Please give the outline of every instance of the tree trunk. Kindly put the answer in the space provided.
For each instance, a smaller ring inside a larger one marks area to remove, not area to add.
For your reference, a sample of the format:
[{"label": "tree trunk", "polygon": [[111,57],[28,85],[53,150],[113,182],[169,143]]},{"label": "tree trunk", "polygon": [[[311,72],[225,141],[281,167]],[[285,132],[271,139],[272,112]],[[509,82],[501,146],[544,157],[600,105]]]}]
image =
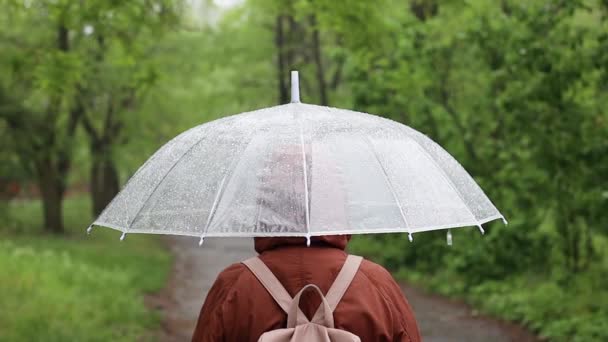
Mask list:
[{"label": "tree trunk", "polygon": [[284,15],[278,15],[276,24],[275,33],[275,44],[277,51],[277,67],[278,87],[279,103],[284,104],[289,102],[288,95],[288,90],[286,82],[285,40],[284,28],[283,24],[284,20]]},{"label": "tree trunk", "polygon": [[107,146],[103,147],[91,146],[91,153],[93,160],[91,168],[91,183],[90,187],[92,202],[93,215],[98,216],[101,212],[109,203],[119,191],[119,178],[117,169],[107,150],[109,150]]},{"label": "tree trunk", "polygon": [[285,43],[284,41],[285,51],[284,64],[286,73],[292,70],[296,70],[296,55],[298,51],[298,45],[301,44],[300,40],[302,36],[302,33],[293,15],[287,15],[286,18],[288,25],[289,30],[285,36]]},{"label": "tree trunk", "polygon": [[434,0],[412,0],[410,3],[410,10],[419,20],[424,21],[437,15],[439,8],[438,2]]},{"label": "tree trunk", "polygon": [[62,205],[64,190],[64,186],[62,176],[58,174],[56,169],[50,159],[37,163],[39,188],[41,192],[44,218],[44,230],[51,233],[59,234],[64,233],[64,228],[62,212]]},{"label": "tree trunk", "polygon": [[[51,132],[47,140],[46,145],[41,147],[44,151],[45,156],[42,157],[35,162],[42,199],[44,222],[44,230],[56,234],[61,234],[65,232],[63,219],[62,206],[63,199],[66,186],[66,179],[70,164],[70,148],[69,144],[58,144],[55,133]],[[64,52],[70,51],[69,30],[62,22],[57,29],[57,49]],[[77,124],[78,119],[82,112],[82,108],[79,103],[70,113],[67,124],[67,137],[71,139],[73,137]],[[50,113],[59,110],[59,99],[51,99]]]},{"label": "tree trunk", "polygon": [[325,79],[323,66],[322,61],[322,54],[321,49],[320,36],[315,15],[310,15],[310,21],[312,29],[312,42],[313,56],[314,62],[316,66],[316,74],[319,92],[319,96],[320,104],[325,106],[329,106],[329,101],[327,91],[327,87]]}]

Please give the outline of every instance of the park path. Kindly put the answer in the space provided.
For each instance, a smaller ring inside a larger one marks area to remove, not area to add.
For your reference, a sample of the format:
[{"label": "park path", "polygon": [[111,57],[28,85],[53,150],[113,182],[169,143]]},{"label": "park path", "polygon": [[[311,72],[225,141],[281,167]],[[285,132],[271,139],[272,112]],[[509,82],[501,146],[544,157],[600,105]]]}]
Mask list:
[{"label": "park path", "polygon": [[[151,307],[160,310],[163,316],[162,329],[159,333],[159,340],[169,342],[190,341],[202,303],[218,273],[227,266],[254,255],[252,239],[243,238],[223,239],[206,239],[203,247],[198,247],[198,239],[185,237],[167,237],[166,241],[175,257],[172,273],[167,287],[161,293],[147,297],[147,304]],[[424,341],[430,342],[451,341],[490,341],[494,342],[511,341],[535,341],[534,337],[519,327],[476,315],[464,304],[451,301],[439,296],[429,295],[411,287],[403,286],[403,290],[414,310]]]}]

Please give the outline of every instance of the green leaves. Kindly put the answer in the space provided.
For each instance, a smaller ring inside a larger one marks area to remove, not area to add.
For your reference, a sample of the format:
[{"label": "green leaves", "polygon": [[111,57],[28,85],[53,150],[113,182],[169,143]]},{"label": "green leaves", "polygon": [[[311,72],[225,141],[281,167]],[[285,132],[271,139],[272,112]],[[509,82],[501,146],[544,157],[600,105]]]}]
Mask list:
[{"label": "green leaves", "polygon": [[[464,3],[440,2],[436,14],[421,16],[416,11],[389,35],[391,43],[382,51],[351,48],[349,58],[351,65],[348,76],[353,93],[354,107],[371,112],[391,113],[391,117],[430,135],[455,156],[475,178],[510,221],[508,226],[490,225],[483,240],[456,230],[453,248],[427,250],[418,237],[413,245],[376,238],[386,244],[401,247],[400,258],[393,255],[391,247],[381,245],[376,254],[389,265],[422,271],[422,279],[431,277],[434,287],[446,293],[462,293],[496,314],[522,321],[554,339],[601,339],[593,327],[582,320],[569,319],[563,308],[553,312],[549,306],[556,302],[548,297],[569,298],[572,303],[582,300],[566,284],[581,276],[580,287],[606,293],[595,282],[601,278],[597,265],[605,265],[606,249],[596,243],[608,234],[606,213],[608,201],[602,194],[608,189],[608,113],[606,109],[608,76],[608,22],[604,6],[594,2],[501,1],[493,2],[471,0]],[[517,292],[510,278],[521,276],[521,283],[531,279],[532,272],[544,283],[531,293]],[[591,304],[569,309],[591,320],[597,317],[587,312]],[[466,294],[478,284],[489,287],[483,295]],[[432,1],[411,1],[415,6],[432,5]],[[444,236],[436,236],[436,242],[444,242]]]}]

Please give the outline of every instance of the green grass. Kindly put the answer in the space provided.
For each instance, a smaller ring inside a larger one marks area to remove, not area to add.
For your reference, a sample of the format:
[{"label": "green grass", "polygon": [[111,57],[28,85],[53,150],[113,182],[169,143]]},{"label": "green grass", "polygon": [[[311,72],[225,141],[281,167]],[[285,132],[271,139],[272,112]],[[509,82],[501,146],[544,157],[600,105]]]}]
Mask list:
[{"label": "green grass", "polygon": [[157,291],[163,286],[171,264],[170,256],[157,237],[148,235],[129,235],[123,242],[119,241],[120,233],[109,229],[95,228],[91,235],[87,236],[84,231],[91,221],[89,201],[84,198],[74,198],[66,200],[64,209],[67,233],[64,237],[41,233],[40,203],[36,201],[10,203],[4,210],[2,224],[0,228],[0,341],[132,341],[140,339],[159,326],[159,314],[147,310],[144,304],[144,294]]},{"label": "green grass", "polygon": [[[479,311],[489,315],[522,324],[542,337],[552,341],[608,341],[608,257],[604,254],[586,270],[574,275],[561,272],[545,274],[528,273],[516,274],[501,280],[484,280],[472,285],[465,274],[452,270],[449,264],[437,265],[432,272],[422,272],[415,267],[397,266],[391,270],[397,279],[408,282],[422,288],[451,297],[465,300]],[[387,259],[399,252],[397,248],[401,244],[381,242],[369,236],[356,236],[349,246],[351,252],[366,256],[384,264],[390,264]],[[598,251],[607,251],[603,247],[606,242],[597,236]]]}]

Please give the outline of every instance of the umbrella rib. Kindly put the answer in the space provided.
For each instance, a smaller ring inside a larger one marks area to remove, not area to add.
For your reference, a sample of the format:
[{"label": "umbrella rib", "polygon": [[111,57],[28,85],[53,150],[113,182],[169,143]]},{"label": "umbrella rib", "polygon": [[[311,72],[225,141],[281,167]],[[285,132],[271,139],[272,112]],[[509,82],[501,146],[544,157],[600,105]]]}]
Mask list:
[{"label": "umbrella rib", "polygon": [[221,182],[215,197],[214,201],[210,210],[204,230],[200,238],[204,238],[207,234],[208,229],[214,217],[217,210],[217,207],[222,199],[224,194],[224,189],[226,188],[226,184],[229,184],[232,179],[234,172],[240,163],[244,154],[253,140],[255,136],[252,136],[244,147],[242,152],[239,154],[238,158],[231,163],[231,167],[224,176]]},{"label": "umbrella rib", "polygon": [[[208,216],[205,226],[201,235],[201,239],[202,239],[206,236],[208,228],[210,225],[212,219],[213,219],[217,206],[218,203],[223,194],[224,185],[228,174],[226,174],[222,179],[217,191],[216,195]],[[229,170],[230,175],[232,174],[231,170],[230,172]]]},{"label": "umbrella rib", "polygon": [[389,178],[386,170],[380,159],[371,139],[367,135],[365,140],[368,146],[372,152],[381,170],[386,183],[390,190],[394,200],[397,205],[405,225],[406,230],[411,233],[411,228],[407,220],[401,204],[398,198],[395,190]]},{"label": "umbrella rib", "polygon": [[304,142],[304,137],[302,121],[304,118],[304,113],[300,112],[301,116],[298,121],[299,127],[301,148],[302,150],[303,172],[304,188],[305,200],[304,198],[305,204],[305,217],[307,236],[307,243],[309,246],[310,242],[309,205],[308,180],[307,171],[306,156]]},{"label": "umbrella rib", "polygon": [[483,231],[479,222],[479,221],[472,211],[468,206],[464,199],[453,183],[449,178],[445,172],[435,160],[420,144],[415,138],[409,137],[410,140],[414,142],[414,144],[433,164],[438,169],[441,176],[448,184],[456,194],[462,202],[464,206],[471,215],[476,224],[481,230],[483,234]]},{"label": "umbrella rib", "polygon": [[[105,211],[112,206],[114,202],[118,200],[119,196],[127,187],[131,182],[147,165],[152,163],[157,157],[157,153],[154,153],[149,159],[144,162],[128,180],[119,192],[107,205],[102,212],[98,215],[93,224],[102,217]],[[127,207],[125,201],[126,201],[125,196],[120,196],[123,202],[123,206]],[[128,212],[125,212],[126,220],[128,222],[130,221],[128,217]],[[123,229],[128,230],[131,223],[127,223],[129,224]]]},{"label": "umbrella rib", "polygon": [[169,170],[165,173],[161,179],[156,185],[150,194],[143,203],[135,215],[133,219],[126,228],[128,230],[135,221],[145,206],[156,191],[166,178],[186,155],[202,142],[206,135],[204,135],[199,139],[182,154],[173,164]]}]

